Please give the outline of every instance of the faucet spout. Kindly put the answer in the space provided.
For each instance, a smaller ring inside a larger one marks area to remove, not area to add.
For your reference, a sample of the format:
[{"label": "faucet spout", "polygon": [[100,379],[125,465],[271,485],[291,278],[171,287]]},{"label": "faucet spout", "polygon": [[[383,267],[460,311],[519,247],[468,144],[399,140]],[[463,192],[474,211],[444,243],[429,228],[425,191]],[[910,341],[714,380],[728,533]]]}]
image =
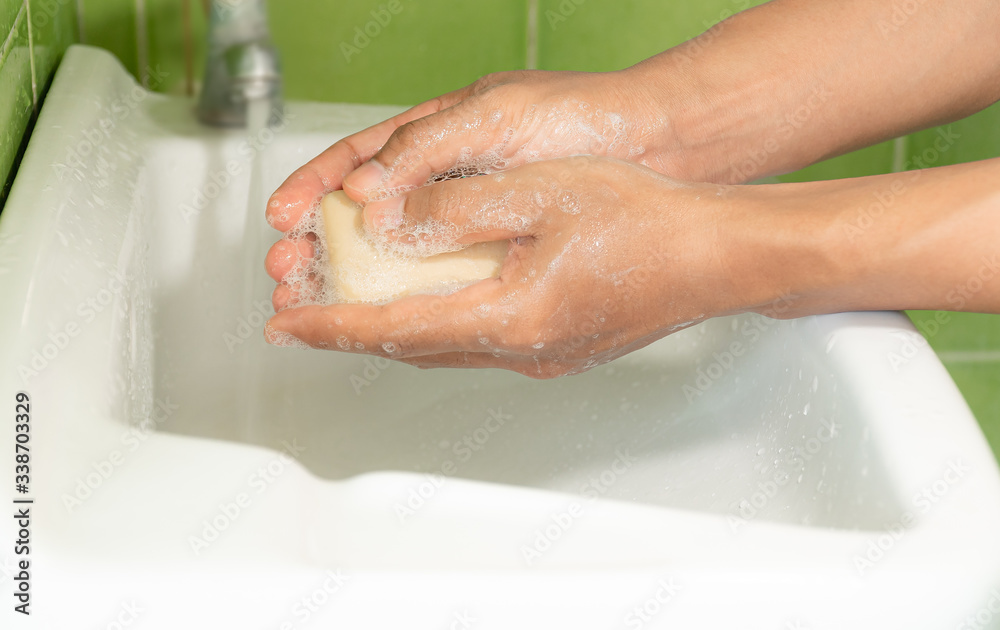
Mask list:
[{"label": "faucet spout", "polygon": [[271,105],[270,123],[275,123],[282,116],[282,80],[278,54],[270,39],[264,0],[212,0],[205,75],[197,112],[198,118],[206,124],[216,126],[245,127],[247,123],[248,102],[258,100],[268,100]]}]

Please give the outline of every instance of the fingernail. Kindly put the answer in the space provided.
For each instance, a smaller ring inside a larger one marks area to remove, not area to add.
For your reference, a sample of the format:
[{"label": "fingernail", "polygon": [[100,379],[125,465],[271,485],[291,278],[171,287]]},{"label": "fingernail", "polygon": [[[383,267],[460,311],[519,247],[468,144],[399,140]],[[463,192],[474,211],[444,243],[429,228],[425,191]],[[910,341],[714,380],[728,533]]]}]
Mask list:
[{"label": "fingernail", "polygon": [[383,178],[385,173],[385,168],[378,162],[374,160],[369,160],[347,176],[344,180],[343,185],[345,189],[350,188],[363,194],[367,197],[368,193],[373,190],[381,187]]}]

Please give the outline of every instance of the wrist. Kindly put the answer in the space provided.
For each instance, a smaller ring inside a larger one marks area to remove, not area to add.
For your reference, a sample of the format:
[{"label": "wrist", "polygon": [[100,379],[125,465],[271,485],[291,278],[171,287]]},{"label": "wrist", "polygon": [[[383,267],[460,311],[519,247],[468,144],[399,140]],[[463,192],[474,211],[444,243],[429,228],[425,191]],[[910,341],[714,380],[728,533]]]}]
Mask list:
[{"label": "wrist", "polygon": [[825,184],[781,184],[764,186],[735,186],[722,188],[729,199],[725,209],[724,230],[721,240],[721,251],[728,252],[728,267],[734,280],[731,290],[737,298],[736,312],[753,312],[773,318],[784,319],[859,308],[854,297],[866,290],[859,282],[865,271],[879,266],[871,257],[872,253],[846,237],[838,201]]},{"label": "wrist", "polygon": [[769,174],[762,169],[766,164],[754,164],[750,169],[740,162],[753,154],[749,147],[760,132],[755,103],[760,103],[760,94],[768,90],[746,78],[714,77],[713,67],[698,56],[700,50],[697,38],[648,59],[626,70],[628,82],[641,87],[642,94],[638,104],[643,118],[652,122],[654,157],[647,165],[669,176],[684,180],[722,184],[740,184]]}]

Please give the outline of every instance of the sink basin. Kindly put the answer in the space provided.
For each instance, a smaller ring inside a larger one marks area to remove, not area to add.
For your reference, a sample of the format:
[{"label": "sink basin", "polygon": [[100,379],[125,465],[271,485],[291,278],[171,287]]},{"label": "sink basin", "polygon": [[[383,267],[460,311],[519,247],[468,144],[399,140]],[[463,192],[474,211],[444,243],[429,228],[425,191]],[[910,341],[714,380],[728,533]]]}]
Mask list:
[{"label": "sink basin", "polygon": [[[4,606],[5,627],[62,628],[124,627],[159,628],[550,628],[948,628],[976,618],[981,627],[1000,627],[1000,473],[972,414],[939,361],[903,314],[855,313],[781,321],[754,315],[710,320],[587,374],[545,382],[497,371],[423,371],[365,356],[270,347],[261,338],[272,286],[262,271],[263,254],[277,235],[262,221],[262,194],[335,140],[399,111],[393,107],[289,103],[286,126],[255,135],[205,128],[194,122],[192,101],[144,92],[106,52],[74,46],[57,73],[0,222],[0,393],[12,421],[17,391],[31,397],[29,492],[15,495],[13,447],[3,448],[3,491],[30,504],[31,617]],[[15,520],[1,520],[0,590],[20,589]],[[261,150],[260,175],[252,177],[252,156]]]}]

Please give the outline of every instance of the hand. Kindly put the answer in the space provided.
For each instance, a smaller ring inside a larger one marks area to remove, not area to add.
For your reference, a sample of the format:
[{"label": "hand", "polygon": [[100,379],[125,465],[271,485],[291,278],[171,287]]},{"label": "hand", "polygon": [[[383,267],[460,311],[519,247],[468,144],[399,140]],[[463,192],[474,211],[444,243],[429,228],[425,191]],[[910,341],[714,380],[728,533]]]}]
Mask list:
[{"label": "hand", "polygon": [[[525,71],[491,74],[469,86],[417,106],[389,120],[341,140],[291,175],[269,200],[266,214],[270,225],[285,233],[292,229],[303,214],[327,192],[343,188],[357,202],[389,198],[442,178],[507,169],[533,161],[583,154],[617,157],[640,163],[673,177],[686,177],[675,161],[673,129],[663,125],[662,102],[651,93],[652,83],[630,70],[612,73],[584,73]],[[272,247],[267,267],[274,267],[276,261],[311,255],[311,244],[285,237]],[[279,311],[289,301],[289,289],[279,284],[273,295],[274,308]]]},{"label": "hand", "polygon": [[281,311],[270,320],[267,334],[271,342],[288,341],[287,334],[313,347],[377,354],[422,367],[501,367],[540,379],[581,372],[639,348],[665,335],[707,317],[735,311],[740,304],[754,302],[752,281],[735,282],[726,267],[739,247],[719,237],[722,226],[738,225],[726,216],[729,201],[717,186],[680,184],[639,165],[605,158],[579,157],[528,164],[500,174],[447,181],[407,193],[398,226],[385,233],[404,247],[424,221],[447,222],[460,243],[511,239],[499,278],[479,282],[449,296],[413,296],[381,306],[357,305],[307,306]]}]

